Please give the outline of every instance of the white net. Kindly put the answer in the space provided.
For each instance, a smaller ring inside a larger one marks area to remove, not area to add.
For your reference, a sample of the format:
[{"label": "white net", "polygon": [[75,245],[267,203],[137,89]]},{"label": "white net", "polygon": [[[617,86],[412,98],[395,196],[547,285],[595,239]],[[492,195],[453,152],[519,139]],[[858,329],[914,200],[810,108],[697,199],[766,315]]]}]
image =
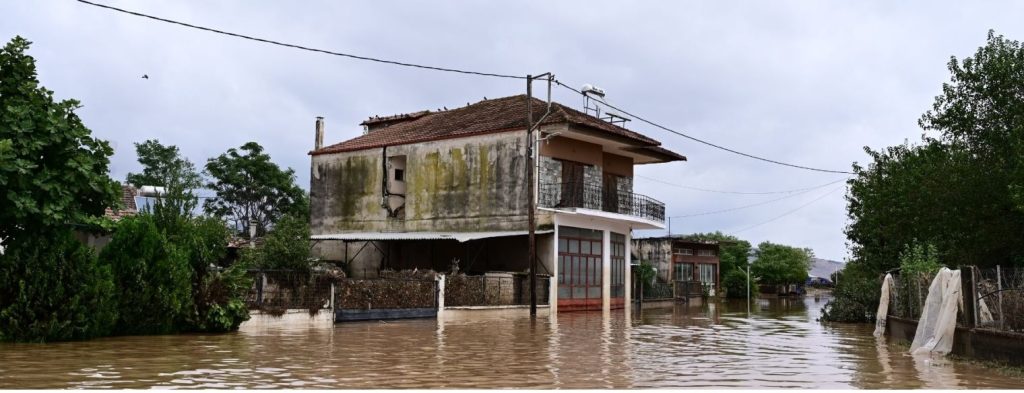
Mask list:
[{"label": "white net", "polygon": [[911,348],[911,352],[915,354],[922,354],[933,353],[945,355],[951,351],[957,320],[957,313],[959,305],[962,301],[961,296],[961,289],[960,270],[951,270],[943,267],[932,282],[922,312]]}]

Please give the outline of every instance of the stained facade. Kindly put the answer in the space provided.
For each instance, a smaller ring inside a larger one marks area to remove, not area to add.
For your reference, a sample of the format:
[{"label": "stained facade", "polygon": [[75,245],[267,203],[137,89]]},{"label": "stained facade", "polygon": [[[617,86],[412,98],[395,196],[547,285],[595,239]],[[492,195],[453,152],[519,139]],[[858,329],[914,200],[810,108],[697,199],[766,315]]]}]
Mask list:
[{"label": "stained facade", "polygon": [[[529,204],[527,177],[528,165],[525,114],[528,105],[534,105],[534,113],[545,113],[546,102],[518,96],[482,101],[459,109],[372,118],[363,123],[364,134],[331,146],[317,146],[311,153],[311,227],[317,256],[346,264],[354,276],[374,277],[382,269],[416,268],[477,274],[499,271],[527,272],[530,259],[526,252],[527,209]],[[537,146],[537,245],[538,273],[549,275],[552,308],[567,310],[622,306],[628,299],[631,230],[663,227],[664,205],[655,199],[632,193],[633,165],[682,160],[686,158],[660,147],[658,142],[632,131],[556,103],[535,134]],[[322,123],[318,123],[318,140],[322,139]]]}]

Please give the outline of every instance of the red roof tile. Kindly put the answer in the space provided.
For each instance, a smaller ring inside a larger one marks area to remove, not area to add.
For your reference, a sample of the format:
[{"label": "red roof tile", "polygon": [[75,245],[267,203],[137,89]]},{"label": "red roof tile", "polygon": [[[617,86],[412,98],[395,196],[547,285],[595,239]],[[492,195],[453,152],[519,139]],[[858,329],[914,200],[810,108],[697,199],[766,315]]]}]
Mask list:
[{"label": "red roof tile", "polygon": [[[389,123],[390,125],[376,128],[364,135],[310,152],[311,155],[361,150],[389,146],[507,131],[526,128],[527,101],[525,94],[482,101],[465,107],[437,112],[424,111],[411,114],[372,118],[362,123],[369,126]],[[625,138],[640,146],[659,146],[659,142],[638,133],[586,114],[558,103],[552,103],[551,114],[540,124],[552,124],[567,123]],[[534,118],[538,119],[545,113],[547,102],[534,98],[532,102]],[[677,154],[669,152],[673,155],[684,158]]]}]

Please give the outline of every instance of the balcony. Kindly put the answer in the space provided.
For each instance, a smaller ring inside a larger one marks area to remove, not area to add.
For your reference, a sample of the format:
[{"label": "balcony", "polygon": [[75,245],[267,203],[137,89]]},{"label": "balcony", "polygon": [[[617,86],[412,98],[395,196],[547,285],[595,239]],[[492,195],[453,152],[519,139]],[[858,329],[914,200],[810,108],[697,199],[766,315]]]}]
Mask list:
[{"label": "balcony", "polygon": [[539,206],[549,208],[579,208],[595,210],[632,216],[663,223],[665,218],[665,208],[663,203],[652,198],[631,192],[604,188],[597,184],[577,182],[565,183],[541,184],[539,190]]}]

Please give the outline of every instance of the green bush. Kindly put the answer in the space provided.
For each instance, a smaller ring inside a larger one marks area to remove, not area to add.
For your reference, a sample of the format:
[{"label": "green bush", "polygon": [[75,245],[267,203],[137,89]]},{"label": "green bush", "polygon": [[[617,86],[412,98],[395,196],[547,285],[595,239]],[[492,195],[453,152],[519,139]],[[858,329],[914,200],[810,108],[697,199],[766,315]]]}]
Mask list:
[{"label": "green bush", "polygon": [[281,218],[266,235],[258,248],[251,250],[243,250],[242,260],[247,266],[262,269],[276,269],[306,272],[311,268],[310,257],[310,231],[308,219],[289,215]]},{"label": "green bush", "polygon": [[[747,275],[746,271],[738,269],[734,269],[725,274],[722,280],[722,284],[726,292],[726,298],[737,298],[742,299],[746,297],[748,292],[748,288]],[[756,297],[758,291],[755,281],[750,281],[750,297]]]},{"label": "green bush", "polygon": [[833,291],[834,296],[822,309],[822,320],[832,322],[868,322],[873,320],[879,303],[881,286],[881,280],[877,275],[872,273],[858,262],[854,261],[848,264],[839,275],[839,280]]},{"label": "green bush", "polygon": [[237,330],[240,324],[249,319],[249,311],[243,299],[246,292],[252,284],[252,280],[242,266],[234,266],[222,271],[211,271],[199,285],[199,290],[195,293],[196,305],[190,324],[190,330],[204,332],[224,332]]},{"label": "green bush", "polygon": [[164,334],[180,331],[192,307],[192,275],[187,252],[169,242],[158,229],[152,215],[142,214],[122,220],[111,241],[101,252],[100,260],[109,265],[113,272],[119,316],[114,332],[120,334]]},{"label": "green bush", "polygon": [[187,220],[178,234],[171,239],[178,239],[189,252],[189,260],[193,276],[193,307],[188,318],[186,329],[190,331],[221,332],[236,330],[240,324],[249,318],[248,310],[243,299],[252,284],[251,278],[246,275],[244,267],[236,266],[223,270],[218,266],[223,260],[227,251],[226,246],[230,236],[229,230],[221,220],[210,217],[198,217]]},{"label": "green bush", "polygon": [[37,342],[86,339],[109,334],[118,315],[112,297],[114,288],[109,267],[99,265],[95,253],[75,239],[71,230],[60,229],[30,237],[26,236],[11,244],[0,258],[0,341],[33,341]]}]

